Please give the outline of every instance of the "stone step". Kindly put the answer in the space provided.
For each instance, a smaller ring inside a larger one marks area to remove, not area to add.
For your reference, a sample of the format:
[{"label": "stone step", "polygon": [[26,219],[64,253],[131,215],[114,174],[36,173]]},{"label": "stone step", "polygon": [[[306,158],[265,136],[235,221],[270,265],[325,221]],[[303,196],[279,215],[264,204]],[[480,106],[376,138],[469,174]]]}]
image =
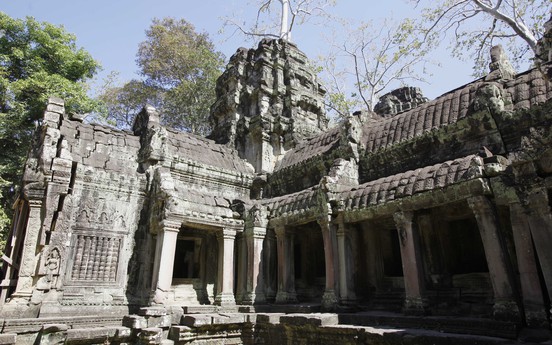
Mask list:
[{"label": "stone step", "polygon": [[339,323],[344,324],[364,326],[383,326],[403,328],[420,329],[432,330],[447,333],[466,334],[513,339],[517,337],[519,330],[519,325],[515,323],[498,321],[488,319],[474,318],[445,317],[429,316],[409,316],[388,312],[375,312],[345,313],[339,315]]}]

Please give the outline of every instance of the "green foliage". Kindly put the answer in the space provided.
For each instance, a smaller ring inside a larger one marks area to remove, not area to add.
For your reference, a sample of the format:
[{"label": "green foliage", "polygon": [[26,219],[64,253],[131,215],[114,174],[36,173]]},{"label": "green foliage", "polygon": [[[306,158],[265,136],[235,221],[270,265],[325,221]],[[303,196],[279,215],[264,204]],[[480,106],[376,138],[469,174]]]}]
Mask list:
[{"label": "green foliage", "polygon": [[85,82],[98,71],[99,65],[85,50],[76,47],[74,36],[66,32],[63,28],[47,23],[41,23],[29,17],[24,20],[13,19],[0,11],[0,187],[1,191],[0,204],[0,226],[4,226],[3,219],[10,213],[11,203],[16,191],[24,160],[31,141],[32,132],[41,119],[48,97],[56,96],[65,99],[67,112],[84,113],[99,110],[99,102],[88,97]]},{"label": "green foliage", "polygon": [[100,98],[108,107],[108,120],[120,127],[130,127],[135,115],[146,102],[154,106],[160,111],[162,122],[169,127],[204,135],[210,131],[208,118],[211,104],[215,101],[215,85],[224,65],[224,56],[215,50],[213,45],[206,33],[197,33],[192,25],[183,19],[165,18],[155,20],[146,32],[146,40],[140,44],[137,55],[137,61],[143,81],[133,80],[121,86],[106,87]]}]

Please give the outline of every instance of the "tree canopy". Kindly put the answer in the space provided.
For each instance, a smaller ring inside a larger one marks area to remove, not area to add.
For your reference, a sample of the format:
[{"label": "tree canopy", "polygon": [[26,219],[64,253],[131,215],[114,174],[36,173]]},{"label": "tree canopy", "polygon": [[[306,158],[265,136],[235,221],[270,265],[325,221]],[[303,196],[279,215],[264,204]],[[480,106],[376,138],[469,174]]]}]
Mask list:
[{"label": "tree canopy", "polygon": [[14,19],[0,11],[0,185],[2,193],[0,200],[0,207],[9,215],[11,197],[17,189],[22,167],[31,140],[32,132],[41,119],[48,98],[54,96],[64,98],[68,112],[79,113],[86,113],[99,110],[99,102],[87,96],[86,82],[101,68],[88,52],[76,46],[76,37],[66,32],[63,27],[44,22],[38,22],[34,18]]},{"label": "tree canopy", "polygon": [[120,127],[127,128],[131,126],[134,116],[144,104],[148,103],[158,108],[163,123],[170,127],[198,134],[208,134],[210,128],[208,120],[211,105],[215,100],[215,85],[224,65],[224,56],[215,49],[207,34],[196,32],[194,26],[183,19],[165,18],[154,19],[146,34],[146,40],[139,45],[136,62],[144,79],[130,81],[121,86],[108,86],[100,97],[108,106],[108,120]]}]

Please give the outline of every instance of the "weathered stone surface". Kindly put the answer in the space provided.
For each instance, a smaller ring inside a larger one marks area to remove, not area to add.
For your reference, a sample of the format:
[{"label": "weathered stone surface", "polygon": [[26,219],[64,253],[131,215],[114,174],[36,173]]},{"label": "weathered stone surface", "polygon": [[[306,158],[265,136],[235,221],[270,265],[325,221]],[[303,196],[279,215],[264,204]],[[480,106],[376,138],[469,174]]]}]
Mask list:
[{"label": "weathered stone surface", "polygon": [[128,315],[130,316],[125,316],[123,319],[122,325],[129,328],[134,329],[140,329],[147,328],[148,326],[148,321],[145,317],[134,315]]},{"label": "weathered stone surface", "polygon": [[420,88],[414,87],[402,87],[380,97],[378,102],[374,107],[374,112],[382,116],[392,116],[398,113],[415,108],[429,100],[422,95]]},{"label": "weathered stone surface", "polygon": [[0,344],[5,345],[9,345],[16,344],[17,336],[17,334],[0,334]]},{"label": "weathered stone surface", "polygon": [[147,323],[148,327],[154,327],[165,328],[170,327],[172,323],[172,319],[171,315],[164,315],[162,316],[149,316],[147,319]]},{"label": "weathered stone surface", "polygon": [[206,325],[211,325],[213,322],[213,318],[215,314],[198,314],[196,315],[184,315],[180,323],[182,325],[190,327],[198,327]]},{"label": "weathered stone surface", "polygon": [[291,314],[289,315],[285,315],[280,317],[280,323],[298,326],[306,325],[323,326],[330,326],[339,324],[338,316],[335,314]]},{"label": "weathered stone surface", "polygon": [[164,307],[143,307],[139,309],[138,315],[143,316],[163,316],[167,315],[167,309]]},{"label": "weathered stone surface", "polygon": [[143,328],[138,335],[138,343],[141,345],[154,345],[161,344],[163,340],[163,330],[160,328]]}]

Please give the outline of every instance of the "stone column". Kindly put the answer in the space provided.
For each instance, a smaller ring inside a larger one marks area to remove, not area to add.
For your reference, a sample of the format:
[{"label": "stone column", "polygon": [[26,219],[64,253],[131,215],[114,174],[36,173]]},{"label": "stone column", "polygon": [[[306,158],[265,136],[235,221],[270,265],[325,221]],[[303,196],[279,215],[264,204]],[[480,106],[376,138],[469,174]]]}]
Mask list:
[{"label": "stone column", "polygon": [[503,240],[499,228],[495,212],[491,203],[486,196],[477,196],[468,199],[468,203],[474,214],[477,222],[484,249],[494,294],[494,300],[493,313],[495,318],[502,320],[519,321],[520,316],[518,307],[515,301],[514,294],[512,288],[514,282],[511,270],[508,266],[508,256],[503,244]]},{"label": "stone column", "polygon": [[166,301],[172,282],[175,254],[178,234],[182,223],[167,220],[163,220],[159,227],[160,229],[157,235],[155,256],[153,272],[153,277],[152,286],[154,290],[153,298],[152,302],[155,304],[162,304]]},{"label": "stone column", "polygon": [[353,254],[350,245],[349,232],[342,220],[338,220],[337,237],[337,241],[339,285],[339,299],[341,304],[346,305],[351,305],[356,303],[356,297],[353,276]]},{"label": "stone column", "polygon": [[322,233],[325,257],[325,290],[322,299],[322,308],[326,310],[334,310],[338,302],[336,294],[336,275],[337,245],[337,241],[335,225],[330,223],[330,216],[318,220],[318,223],[321,229]]},{"label": "stone column", "polygon": [[419,214],[417,218],[418,229],[420,238],[420,246],[423,254],[422,257],[426,282],[436,283],[435,279],[433,279],[433,275],[443,272],[440,266],[439,248],[439,244],[434,232],[432,218],[430,214]]},{"label": "stone column", "polygon": [[247,270],[246,293],[243,302],[245,304],[253,304],[266,302],[264,291],[264,275],[261,268],[263,243],[266,235],[266,229],[262,227],[253,227],[246,230],[244,234],[247,248]]},{"label": "stone column", "polygon": [[420,315],[426,313],[426,308],[423,296],[424,285],[423,274],[423,265],[420,252],[418,235],[413,226],[413,212],[398,212],[393,215],[399,236],[401,256],[404,277],[405,293],[405,297],[404,312],[408,314]]},{"label": "stone column", "polygon": [[37,254],[39,251],[37,248],[42,225],[41,216],[41,212],[42,204],[41,200],[30,199],[29,202],[29,211],[22,251],[20,264],[15,292],[12,295],[13,298],[19,298],[30,299],[32,294],[34,277],[37,267],[37,262],[38,258]]},{"label": "stone column", "polygon": [[278,274],[277,251],[277,247],[276,238],[275,234],[273,230],[268,230],[266,234],[266,239],[263,247],[265,251],[263,256],[264,260],[263,270],[263,274],[266,287],[265,294],[265,298],[270,301],[274,300],[276,296],[278,287]]},{"label": "stone column", "polygon": [[233,291],[234,279],[234,245],[236,234],[236,230],[225,228],[217,232],[218,248],[218,261],[217,284],[217,293],[215,299],[215,304],[222,306],[227,305],[235,305],[235,299]]},{"label": "stone column", "polygon": [[297,303],[297,298],[295,288],[294,258],[293,241],[293,235],[287,232],[284,226],[279,226],[275,228],[275,232],[277,240],[278,268],[278,290],[275,302],[278,303]]},{"label": "stone column", "polygon": [[[546,190],[542,189],[531,192],[527,197],[528,221],[535,248],[548,294],[548,296],[552,296],[552,215],[550,211],[549,202]],[[552,312],[552,307],[550,311]]]},{"label": "stone column", "polygon": [[528,326],[537,328],[548,327],[548,323],[543,296],[539,279],[537,264],[527,217],[522,207],[519,203],[510,204],[510,218],[514,240],[522,293],[523,302],[526,322]]},{"label": "stone column", "polygon": [[240,304],[244,303],[244,299],[247,293],[248,267],[249,256],[248,249],[248,245],[246,241],[245,233],[239,233],[236,235],[235,244],[236,248],[235,249],[237,263],[234,267],[237,269],[236,280],[235,284],[236,286],[235,298],[237,303]]}]

